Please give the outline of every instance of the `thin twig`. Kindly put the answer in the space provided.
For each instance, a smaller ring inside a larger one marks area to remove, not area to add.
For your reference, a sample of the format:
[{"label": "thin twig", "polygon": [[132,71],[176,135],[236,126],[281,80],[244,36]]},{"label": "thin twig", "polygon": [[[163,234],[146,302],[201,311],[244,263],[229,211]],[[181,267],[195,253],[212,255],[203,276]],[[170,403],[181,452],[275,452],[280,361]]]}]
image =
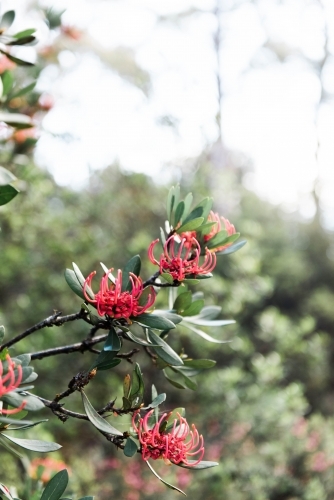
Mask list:
[{"label": "thin twig", "polygon": [[89,351],[93,345],[94,345],[107,339],[108,334],[104,334],[89,340],[84,340],[80,342],[70,345],[47,349],[42,351],[39,351],[34,353],[30,353],[32,360],[37,359],[43,359],[43,358],[60,354],[66,354],[78,351],[82,352]]}]

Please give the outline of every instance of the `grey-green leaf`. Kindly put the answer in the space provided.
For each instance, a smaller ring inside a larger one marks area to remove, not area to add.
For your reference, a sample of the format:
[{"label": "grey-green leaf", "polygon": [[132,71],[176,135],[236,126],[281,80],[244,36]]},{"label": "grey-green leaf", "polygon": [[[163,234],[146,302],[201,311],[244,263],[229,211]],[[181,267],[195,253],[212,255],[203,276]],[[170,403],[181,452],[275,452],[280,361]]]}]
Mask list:
[{"label": "grey-green leaf", "polygon": [[100,415],[96,411],[91,404],[83,390],[81,392],[83,404],[85,409],[86,414],[91,422],[95,427],[103,432],[110,434],[119,436],[123,436],[123,433],[115,428]]},{"label": "grey-green leaf", "polygon": [[185,496],[187,495],[180,489],[175,486],[172,485],[161,478],[156,472],[147,460],[146,463],[154,475],[164,484],[169,488],[173,490],[175,490],[179,492]]},{"label": "grey-green leaf", "polygon": [[[182,462],[178,464],[177,465],[181,467],[193,470],[201,470],[218,466],[220,464],[216,462],[206,461],[202,461],[195,465],[189,465],[182,464]],[[188,460],[188,463],[191,464],[196,462],[192,460]]]},{"label": "grey-green leaf", "polygon": [[16,188],[10,185],[6,185],[4,186],[0,186],[0,205],[4,205],[10,202],[19,192]]},{"label": "grey-green leaf", "polygon": [[148,334],[150,341],[154,344],[158,344],[160,347],[151,347],[158,355],[161,358],[170,365],[177,366],[183,366],[183,361],[173,349],[160,337],[151,330],[149,329]]},{"label": "grey-green leaf", "polygon": [[10,10],[10,11],[5,12],[1,19],[0,24],[0,29],[3,30],[8,29],[12,24],[15,18],[15,12],[14,10]]},{"label": "grey-green leaf", "polygon": [[141,260],[139,255],[136,255],[130,259],[126,264],[123,271],[122,282],[122,291],[131,291],[132,287],[132,285],[130,280],[129,271],[137,276],[141,275],[140,274],[141,266]]},{"label": "grey-green leaf", "polygon": [[74,293],[84,300],[86,300],[85,296],[84,296],[82,287],[78,280],[78,279],[74,271],[66,268],[65,273],[65,279],[67,283]]},{"label": "grey-green leaf", "polygon": [[200,227],[204,220],[204,218],[202,217],[198,217],[186,222],[185,222],[177,229],[177,233],[183,233],[181,232],[191,231],[195,230]]},{"label": "grey-green leaf", "polygon": [[153,314],[144,313],[139,316],[133,318],[133,320],[145,326],[156,329],[161,330],[167,330],[175,328],[175,324],[173,322],[166,318],[162,316],[155,315]]},{"label": "grey-green leaf", "polygon": [[110,330],[104,346],[103,349],[105,351],[113,351],[118,352],[121,348],[121,342],[120,338],[117,334],[115,329],[112,327]]},{"label": "grey-green leaf", "polygon": [[59,450],[62,446],[56,443],[39,440],[24,439],[14,438],[6,434],[2,433],[2,437],[3,436],[10,441],[19,446],[25,449],[42,453],[46,453]]}]

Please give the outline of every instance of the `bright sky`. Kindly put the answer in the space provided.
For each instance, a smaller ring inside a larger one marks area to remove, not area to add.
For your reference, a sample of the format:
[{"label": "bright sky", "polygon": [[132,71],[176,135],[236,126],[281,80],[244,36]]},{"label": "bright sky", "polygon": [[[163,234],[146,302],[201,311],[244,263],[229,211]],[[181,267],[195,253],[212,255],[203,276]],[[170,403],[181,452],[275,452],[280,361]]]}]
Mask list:
[{"label": "bright sky", "polygon": [[[216,2],[208,0],[56,0],[45,4],[67,8],[63,21],[88,31],[86,36],[105,53],[121,45],[135,49],[137,63],[151,75],[152,87],[149,97],[105,67],[93,52],[82,57],[64,48],[60,55],[61,74],[55,65],[46,71],[39,85],[57,96],[57,104],[44,121],[45,130],[54,134],[72,134],[76,140],[65,142],[46,133],[40,139],[36,155],[38,161],[52,170],[57,181],[62,184],[83,185],[90,169],[101,168],[118,159],[124,168],[158,175],[162,166],[182,165],[182,160],[199,154],[206,144],[214,142],[217,136],[215,121],[217,98],[215,75],[216,65],[211,36],[216,28],[216,19],[211,12]],[[298,204],[304,216],[312,216],[313,204],[309,193],[315,179],[319,175],[323,201],[329,217],[334,214],[334,99],[334,55],[326,60],[323,84],[329,98],[319,106],[321,86],[314,68],[323,56],[325,25],[328,31],[328,50],[334,54],[334,0],[257,0],[256,4],[248,0],[220,0],[224,11],[221,17],[222,40],[221,73],[223,90],[222,117],[223,140],[228,148],[242,152],[250,158],[255,172],[247,176],[247,184],[264,197],[292,209]],[[176,23],[159,21],[158,16],[166,16],[196,7],[202,11]],[[269,48],[269,39],[282,57],[288,52],[289,56],[282,64]],[[3,4],[11,8],[22,5],[22,0],[3,0]],[[162,117],[171,117],[176,127],[161,126]],[[316,155],[318,140],[320,145],[317,164]]]}]

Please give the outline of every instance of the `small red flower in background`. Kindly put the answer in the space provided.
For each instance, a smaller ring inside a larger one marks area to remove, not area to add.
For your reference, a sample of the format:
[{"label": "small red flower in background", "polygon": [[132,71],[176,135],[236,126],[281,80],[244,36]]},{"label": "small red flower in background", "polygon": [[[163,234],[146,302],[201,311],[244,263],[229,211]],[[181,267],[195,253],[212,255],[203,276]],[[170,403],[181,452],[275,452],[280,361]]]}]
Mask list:
[{"label": "small red flower in background", "polygon": [[[155,410],[150,410],[144,418],[140,418],[137,426],[136,421],[139,411],[135,412],[132,419],[132,425],[134,430],[137,434],[141,445],[141,450],[142,458],[146,461],[151,458],[156,460],[161,458],[174,464],[183,464],[189,466],[195,466],[202,460],[204,453],[204,445],[203,438],[198,432],[193,423],[191,431],[185,418],[181,417],[177,412],[178,420],[175,419],[172,429],[168,432],[160,431],[161,426],[166,419],[167,413],[163,414],[159,421],[150,429],[148,425],[148,420]],[[197,456],[197,459],[192,459]]]},{"label": "small red flower in background", "polygon": [[[236,232],[234,225],[230,223],[228,219],[226,219],[218,214],[211,211],[208,217],[208,222],[217,222],[212,228],[209,234],[204,236],[204,242],[207,242],[213,238],[217,233],[223,229],[227,230],[227,235],[230,236]],[[233,243],[228,243],[228,244],[218,247],[211,249],[211,252],[216,252],[221,251],[230,246]],[[223,222],[223,227],[221,226]]]},{"label": "small red flower in background", "polygon": [[[8,353],[6,358],[8,365],[8,370],[7,374],[3,376],[4,368],[2,363],[0,360],[0,398],[6,394],[18,388],[22,380],[22,369],[21,365],[17,365],[17,378],[14,370],[16,367]],[[20,407],[10,410],[0,409],[0,414],[14,414],[19,412],[23,409],[27,402],[23,402]]]},{"label": "small red flower in background", "polygon": [[[29,472],[29,476],[33,479],[38,479],[45,483],[49,481],[56,473],[62,470],[67,469],[69,473],[71,471],[64,461],[51,458],[35,458],[30,462]],[[41,477],[39,474],[39,467],[43,467],[44,469],[41,474]]]},{"label": "small red flower in background", "polygon": [[108,275],[114,269],[110,269],[101,280],[99,293],[95,294],[93,300],[87,293],[87,287],[91,286],[92,279],[96,273],[94,270],[86,279],[83,286],[83,292],[87,301],[95,306],[100,316],[108,315],[112,318],[119,319],[123,318],[126,319],[132,316],[138,316],[143,313],[154,304],[155,298],[155,290],[150,286],[151,292],[147,297],[147,301],[145,305],[140,305],[139,300],[143,290],[143,284],[141,278],[130,272],[129,275],[132,286],[131,292],[127,291],[122,291],[122,271],[118,269],[118,274],[114,284],[109,281]]},{"label": "small red flower in background", "polygon": [[180,243],[177,239],[179,237],[173,235],[167,239],[165,244],[159,261],[156,260],[153,253],[154,248],[159,239],[156,240],[151,243],[148,252],[149,259],[152,263],[160,266],[160,273],[170,273],[174,280],[183,281],[188,275],[208,274],[213,270],[216,264],[216,256],[206,249],[203,265],[199,264],[201,249],[200,245],[194,236],[190,239],[182,238]]}]

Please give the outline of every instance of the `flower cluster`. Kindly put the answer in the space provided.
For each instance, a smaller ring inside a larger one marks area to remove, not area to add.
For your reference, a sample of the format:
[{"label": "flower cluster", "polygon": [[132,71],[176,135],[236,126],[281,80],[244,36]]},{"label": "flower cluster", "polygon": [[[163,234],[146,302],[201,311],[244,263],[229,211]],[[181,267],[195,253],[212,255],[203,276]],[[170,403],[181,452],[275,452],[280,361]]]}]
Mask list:
[{"label": "flower cluster", "polygon": [[[14,370],[16,367],[8,353],[6,359],[8,366],[8,370],[6,375],[3,375],[4,371],[3,363],[0,360],[0,398],[6,394],[18,388],[21,383],[22,379],[22,369],[21,365],[17,365],[17,378]],[[17,413],[23,409],[26,403],[24,401],[19,407],[11,410],[0,409],[0,414],[13,414]]]},{"label": "flower cluster", "polygon": [[152,263],[159,266],[160,270],[160,273],[168,273],[177,281],[182,281],[187,277],[210,273],[214,268],[216,264],[216,256],[207,249],[202,266],[199,262],[201,251],[200,245],[196,238],[192,237],[189,239],[183,238],[179,242],[179,236],[175,235],[171,235],[167,240],[163,248],[163,252],[160,257],[159,261],[154,257],[153,250],[159,239],[153,241],[150,245],[148,252],[149,258]]},{"label": "flower cluster", "polygon": [[100,316],[108,315],[112,318],[119,319],[123,318],[127,319],[132,316],[138,316],[143,313],[152,306],[155,300],[155,292],[152,286],[145,305],[140,305],[139,300],[143,292],[143,284],[141,278],[130,272],[129,277],[132,287],[131,292],[127,291],[122,291],[122,271],[118,269],[118,274],[115,283],[111,283],[107,275],[114,269],[110,269],[103,277],[100,284],[100,290],[92,298],[88,295],[87,288],[91,286],[92,279],[95,275],[97,271],[93,271],[86,279],[83,286],[83,292],[86,300],[95,306]]},{"label": "flower cluster", "polygon": [[[135,412],[132,419],[132,425],[134,430],[137,434],[141,447],[142,458],[146,461],[151,458],[154,460],[161,458],[174,464],[180,464],[188,466],[195,466],[202,460],[204,453],[204,447],[203,438],[198,432],[193,423],[191,431],[185,418],[177,413],[178,419],[175,419],[172,428],[169,433],[161,430],[168,414],[164,413],[158,422],[151,428],[149,428],[148,420],[155,410],[150,410],[143,419],[141,417],[137,423],[136,422],[139,411]],[[190,457],[198,457],[194,461]]]}]

